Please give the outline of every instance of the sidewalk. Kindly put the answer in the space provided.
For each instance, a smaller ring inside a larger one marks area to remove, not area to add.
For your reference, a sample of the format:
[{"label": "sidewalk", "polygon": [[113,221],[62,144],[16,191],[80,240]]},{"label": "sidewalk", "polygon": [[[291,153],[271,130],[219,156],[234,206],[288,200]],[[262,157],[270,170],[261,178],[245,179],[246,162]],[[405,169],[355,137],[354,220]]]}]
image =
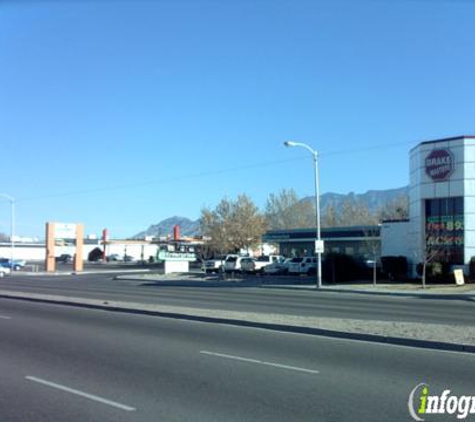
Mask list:
[{"label": "sidewalk", "polygon": [[[308,277],[297,277],[245,276],[235,276],[227,275],[225,279],[218,275],[208,275],[201,272],[180,273],[167,275],[150,272],[142,274],[132,275],[128,274],[115,276],[116,279],[144,281],[152,282],[157,285],[172,286],[194,286],[199,287],[226,286],[255,287],[281,289],[312,290],[316,289],[315,281]],[[453,298],[460,295],[475,297],[475,284],[467,284],[460,286],[454,284],[428,284],[424,290],[421,283],[399,283],[382,281],[373,286],[373,281],[361,280],[357,281],[331,284],[325,282],[321,290],[325,292],[359,293],[359,294],[407,296],[432,295],[439,297],[447,296]]]},{"label": "sidewalk", "polygon": [[[321,291],[330,292],[353,293],[375,295],[413,296],[436,296],[440,298],[447,297],[453,298],[457,296],[471,297],[475,297],[475,284],[468,284],[461,286],[444,284],[436,285],[427,285],[423,289],[420,283],[379,283],[375,286],[370,281],[360,281],[362,282],[339,284],[324,284]],[[285,289],[299,289],[316,290],[315,284],[311,285],[307,284],[294,284],[290,285],[267,285],[266,287]]]}]

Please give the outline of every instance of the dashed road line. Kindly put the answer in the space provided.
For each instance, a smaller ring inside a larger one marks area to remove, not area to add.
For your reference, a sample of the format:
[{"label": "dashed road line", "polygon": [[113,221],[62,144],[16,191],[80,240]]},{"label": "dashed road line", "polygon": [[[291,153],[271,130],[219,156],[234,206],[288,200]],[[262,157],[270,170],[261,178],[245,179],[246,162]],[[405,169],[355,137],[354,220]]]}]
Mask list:
[{"label": "dashed road line", "polygon": [[201,354],[224,358],[251,363],[280,368],[281,369],[285,369],[302,372],[314,374],[318,374],[321,373],[317,370],[310,369],[292,366],[276,363],[264,361],[248,358],[230,355],[212,352],[206,351],[200,351]]},{"label": "dashed road line", "polygon": [[41,384],[64,391],[73,394],[95,401],[126,411],[134,411],[137,410],[133,407],[116,402],[94,395],[78,390],[70,388],[66,386],[52,382],[39,378],[32,376],[26,376],[25,379]]}]

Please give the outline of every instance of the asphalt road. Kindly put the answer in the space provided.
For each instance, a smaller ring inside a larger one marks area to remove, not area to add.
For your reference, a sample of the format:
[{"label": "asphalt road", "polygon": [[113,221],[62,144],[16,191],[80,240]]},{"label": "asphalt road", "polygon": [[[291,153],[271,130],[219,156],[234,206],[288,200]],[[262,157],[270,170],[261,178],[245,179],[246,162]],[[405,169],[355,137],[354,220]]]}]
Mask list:
[{"label": "asphalt road", "polygon": [[326,338],[139,315],[127,315],[101,311],[4,299],[0,299],[0,418],[1,422],[108,421],[368,421],[411,421],[407,408],[409,393],[418,383],[427,382],[434,393],[449,388],[456,394],[475,395],[475,355],[470,355]]},{"label": "asphalt road", "polygon": [[186,287],[164,286],[148,281],[114,280],[112,274],[97,274],[74,276],[42,276],[28,277],[15,274],[14,276],[0,280],[0,290],[11,290],[110,300],[122,300],[135,302],[233,311],[258,312],[304,316],[310,316],[367,320],[413,322],[441,324],[455,324],[461,326],[475,326],[475,300],[471,296],[446,298],[420,297],[406,297],[335,292],[308,290],[303,291],[253,287]]}]

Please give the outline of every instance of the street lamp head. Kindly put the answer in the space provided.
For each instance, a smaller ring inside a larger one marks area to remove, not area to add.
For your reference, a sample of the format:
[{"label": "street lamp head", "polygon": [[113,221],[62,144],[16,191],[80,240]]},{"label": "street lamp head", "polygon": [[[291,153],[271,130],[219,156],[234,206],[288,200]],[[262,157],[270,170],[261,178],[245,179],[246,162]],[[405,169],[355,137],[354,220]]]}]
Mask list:
[{"label": "street lamp head", "polygon": [[287,147],[293,147],[297,144],[295,142],[289,141],[285,141],[284,144]]}]

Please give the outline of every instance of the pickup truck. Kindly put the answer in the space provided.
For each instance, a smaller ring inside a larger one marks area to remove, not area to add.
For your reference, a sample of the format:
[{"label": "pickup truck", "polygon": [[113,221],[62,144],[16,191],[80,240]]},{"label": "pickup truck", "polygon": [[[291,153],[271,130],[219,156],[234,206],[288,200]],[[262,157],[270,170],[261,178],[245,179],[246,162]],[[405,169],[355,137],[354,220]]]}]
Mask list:
[{"label": "pickup truck", "polygon": [[203,268],[206,274],[207,273],[216,273],[222,271],[224,266],[225,261],[225,257],[218,257],[204,261]]},{"label": "pickup truck", "polygon": [[0,258],[0,267],[13,269],[14,271],[18,271],[26,265],[26,261],[24,260],[18,259],[14,259],[11,264],[10,259],[4,258]]}]

